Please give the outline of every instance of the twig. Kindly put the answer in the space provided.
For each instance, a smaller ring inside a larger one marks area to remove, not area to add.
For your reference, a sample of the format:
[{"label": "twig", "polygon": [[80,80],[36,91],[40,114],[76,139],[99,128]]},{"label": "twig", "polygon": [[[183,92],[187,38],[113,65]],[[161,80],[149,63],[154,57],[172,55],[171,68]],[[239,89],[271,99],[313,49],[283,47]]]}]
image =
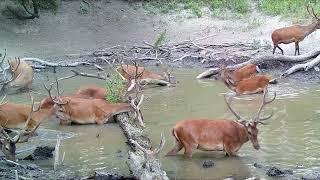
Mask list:
[{"label": "twig", "polygon": [[57,142],[55,147],[55,151],[54,164],[54,170],[57,170],[58,165],[60,164],[59,161],[59,153],[61,140],[60,135],[57,135]]},{"label": "twig", "polygon": [[36,58],[22,58],[21,60],[32,62],[35,62],[41,64],[42,66],[57,67],[75,67],[81,65],[91,65],[91,63],[85,62],[76,62],[68,64],[59,63],[55,63],[49,62]]},{"label": "twig", "polygon": [[71,70],[75,75],[73,76],[80,76],[92,78],[95,78],[103,80],[111,80],[107,77],[103,76],[99,74],[98,75],[90,74],[79,72],[75,70]]},{"label": "twig", "polygon": [[15,180],[19,180],[18,171],[19,170],[15,170]]}]

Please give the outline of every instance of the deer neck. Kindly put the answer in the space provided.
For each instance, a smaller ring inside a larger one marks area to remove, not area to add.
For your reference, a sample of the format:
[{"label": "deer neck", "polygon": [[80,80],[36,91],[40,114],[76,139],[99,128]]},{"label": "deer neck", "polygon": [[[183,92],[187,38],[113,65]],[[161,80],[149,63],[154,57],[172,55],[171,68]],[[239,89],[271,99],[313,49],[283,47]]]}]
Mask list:
[{"label": "deer neck", "polygon": [[239,137],[239,139],[241,143],[245,143],[249,141],[249,139],[247,129],[243,124],[239,123],[238,122],[239,128],[239,133],[238,131]]},{"label": "deer neck", "polygon": [[303,28],[305,37],[312,33],[313,32],[317,29],[317,21],[314,22],[308,25],[304,26],[301,27]]}]

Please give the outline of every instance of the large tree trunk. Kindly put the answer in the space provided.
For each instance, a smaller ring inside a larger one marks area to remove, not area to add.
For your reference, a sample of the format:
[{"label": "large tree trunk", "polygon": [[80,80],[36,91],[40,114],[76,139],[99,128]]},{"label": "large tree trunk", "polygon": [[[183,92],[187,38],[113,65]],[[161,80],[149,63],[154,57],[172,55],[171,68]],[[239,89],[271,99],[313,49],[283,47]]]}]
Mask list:
[{"label": "large tree trunk", "polygon": [[127,161],[127,164],[134,177],[137,179],[150,180],[168,180],[166,172],[161,169],[161,165],[160,161],[157,157],[160,151],[164,144],[164,140],[163,135],[159,147],[151,151],[151,141],[147,136],[143,134],[143,130],[129,117],[127,113],[123,113],[116,116],[117,121],[122,129],[128,141],[128,143],[131,148],[129,151],[129,157]]}]

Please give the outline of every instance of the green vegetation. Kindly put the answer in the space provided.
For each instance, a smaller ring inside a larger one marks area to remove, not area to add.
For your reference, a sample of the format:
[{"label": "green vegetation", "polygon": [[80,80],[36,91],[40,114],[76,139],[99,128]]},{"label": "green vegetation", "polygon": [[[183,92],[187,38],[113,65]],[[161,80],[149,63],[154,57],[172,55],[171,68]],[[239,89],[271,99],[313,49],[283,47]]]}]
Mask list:
[{"label": "green vegetation", "polygon": [[309,5],[314,8],[315,13],[320,13],[320,5],[319,0],[259,0],[258,4],[260,9],[265,12],[272,15],[281,15],[285,17],[286,17],[309,18],[310,16],[306,8],[307,4],[311,4]]},{"label": "green vegetation", "polygon": [[116,73],[112,75],[110,79],[112,80],[108,81],[107,82],[106,86],[107,90],[107,93],[106,100],[111,103],[114,103],[123,102],[123,96],[124,92],[126,89],[126,81],[123,80],[118,73]]},{"label": "green vegetation", "polygon": [[57,11],[58,5],[58,0],[11,0],[17,5],[13,6],[15,7],[7,6],[7,8],[12,15],[21,20],[31,19],[38,18],[40,17],[39,12],[39,11],[43,9],[46,10],[50,10],[55,13]]},{"label": "green vegetation", "polygon": [[164,32],[161,32],[159,36],[155,42],[154,45],[155,48],[159,48],[159,46],[161,46],[166,40],[166,30],[162,31]]},{"label": "green vegetation", "polygon": [[204,7],[209,7],[210,11],[215,11],[222,12],[226,10],[241,14],[245,14],[249,12],[250,8],[250,0],[150,0],[145,3],[145,7],[151,12],[155,13],[159,12],[164,13],[168,13],[174,10],[178,10],[185,9],[191,10],[191,11],[195,16],[200,17],[203,15],[203,11],[202,11]]}]

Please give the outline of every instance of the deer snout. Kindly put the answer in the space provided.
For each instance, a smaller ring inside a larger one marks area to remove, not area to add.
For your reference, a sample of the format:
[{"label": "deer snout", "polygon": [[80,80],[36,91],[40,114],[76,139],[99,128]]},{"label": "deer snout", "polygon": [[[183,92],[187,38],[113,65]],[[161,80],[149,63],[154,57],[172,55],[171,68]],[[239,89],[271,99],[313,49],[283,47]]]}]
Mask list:
[{"label": "deer snout", "polygon": [[259,150],[260,149],[260,145],[258,143],[253,145],[256,150]]}]

